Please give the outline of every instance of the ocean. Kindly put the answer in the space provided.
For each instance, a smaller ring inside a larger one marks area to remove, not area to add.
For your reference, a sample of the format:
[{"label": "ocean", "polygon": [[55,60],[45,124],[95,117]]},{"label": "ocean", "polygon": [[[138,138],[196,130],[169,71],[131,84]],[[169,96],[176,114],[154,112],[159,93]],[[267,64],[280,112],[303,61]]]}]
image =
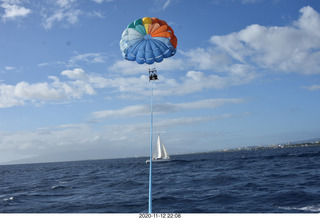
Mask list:
[{"label": "ocean", "polygon": [[[320,146],[310,146],[308,147],[298,147],[252,150],[248,151],[242,150],[238,151],[205,153],[182,155],[172,155],[172,162],[153,163],[153,212],[162,213],[320,213]],[[146,158],[126,158],[122,159],[113,159],[69,162],[11,165],[0,165],[0,213],[143,213],[148,211],[148,188],[149,166],[145,162]]]}]

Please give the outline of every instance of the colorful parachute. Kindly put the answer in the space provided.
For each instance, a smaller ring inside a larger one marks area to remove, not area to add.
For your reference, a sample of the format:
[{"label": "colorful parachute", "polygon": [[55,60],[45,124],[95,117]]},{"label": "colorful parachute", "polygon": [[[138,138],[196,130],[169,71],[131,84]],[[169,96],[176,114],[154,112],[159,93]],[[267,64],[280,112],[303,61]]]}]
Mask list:
[{"label": "colorful parachute", "polygon": [[172,28],[164,21],[157,18],[144,17],[144,18],[135,20],[134,22],[130,23],[123,33],[120,42],[120,47],[122,54],[124,58],[131,61],[135,61],[140,64],[146,63],[148,64],[152,64],[155,62],[161,62],[165,58],[173,56],[176,52],[177,43],[177,39]]}]

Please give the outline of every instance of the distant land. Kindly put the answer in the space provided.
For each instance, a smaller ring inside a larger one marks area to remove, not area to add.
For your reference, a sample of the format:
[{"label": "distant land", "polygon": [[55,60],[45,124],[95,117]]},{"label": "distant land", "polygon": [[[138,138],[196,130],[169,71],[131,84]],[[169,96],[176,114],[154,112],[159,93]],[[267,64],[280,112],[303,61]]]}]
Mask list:
[{"label": "distant land", "polygon": [[250,150],[269,149],[283,148],[290,147],[301,147],[316,146],[320,145],[320,138],[317,138],[313,139],[305,140],[292,142],[273,144],[269,145],[255,146],[249,146],[237,148],[232,148],[220,150],[218,151],[231,151],[246,150]]}]

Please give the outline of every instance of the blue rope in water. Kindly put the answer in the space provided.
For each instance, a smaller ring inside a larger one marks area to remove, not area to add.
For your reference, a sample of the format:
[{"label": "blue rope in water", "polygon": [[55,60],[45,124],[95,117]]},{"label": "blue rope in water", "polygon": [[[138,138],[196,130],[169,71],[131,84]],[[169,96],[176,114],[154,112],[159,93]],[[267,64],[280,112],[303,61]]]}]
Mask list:
[{"label": "blue rope in water", "polygon": [[153,130],[153,80],[152,80],[151,97],[151,115],[150,121],[151,125],[150,130],[150,159],[149,176],[149,211],[147,212],[152,213],[152,148]]}]

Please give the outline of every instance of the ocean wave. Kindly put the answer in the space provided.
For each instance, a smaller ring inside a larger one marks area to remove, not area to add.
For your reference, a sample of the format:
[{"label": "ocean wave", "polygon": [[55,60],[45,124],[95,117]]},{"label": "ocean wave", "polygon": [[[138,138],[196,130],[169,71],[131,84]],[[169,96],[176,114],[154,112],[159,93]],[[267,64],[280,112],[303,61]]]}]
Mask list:
[{"label": "ocean wave", "polygon": [[55,185],[51,187],[52,190],[65,189],[69,187],[65,185],[64,185]]}]

